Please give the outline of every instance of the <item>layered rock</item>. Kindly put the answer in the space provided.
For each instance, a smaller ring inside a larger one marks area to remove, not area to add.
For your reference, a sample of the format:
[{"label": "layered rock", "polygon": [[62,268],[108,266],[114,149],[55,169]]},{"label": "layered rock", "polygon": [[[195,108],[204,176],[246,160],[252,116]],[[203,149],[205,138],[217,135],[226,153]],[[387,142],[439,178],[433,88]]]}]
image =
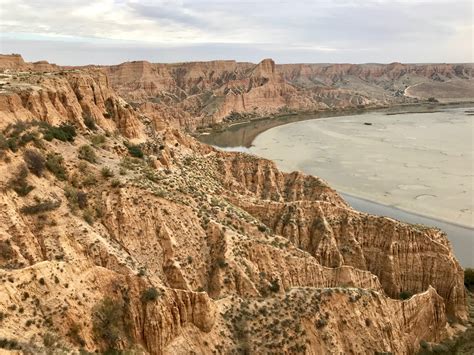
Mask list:
[{"label": "layered rock", "polygon": [[19,120],[39,120],[54,124],[72,122],[83,127],[94,125],[111,132],[117,130],[126,137],[139,139],[144,137],[142,124],[138,118],[138,114],[122,99],[115,94],[109,85],[107,76],[99,71],[90,71],[86,73],[77,71],[59,71],[46,75],[31,73],[12,74],[4,75],[0,98],[0,109],[2,117],[0,127],[4,128],[9,124]]},{"label": "layered rock", "polygon": [[[223,153],[199,143],[158,116],[143,117],[113,92],[104,73],[90,68],[86,71],[69,71],[44,75],[30,74],[24,80],[14,79],[0,95],[0,121],[3,127],[20,119],[40,119],[56,125],[66,121],[75,125],[78,134],[74,141],[45,140],[42,126],[36,123],[12,126],[0,136],[0,323],[3,337],[30,352],[51,352],[58,349],[102,351],[112,348],[159,354],[198,352],[231,353],[235,351],[305,353],[389,352],[411,354],[417,351],[421,340],[438,342],[451,332],[448,322],[463,322],[467,316],[462,271],[443,232],[360,213],[351,209],[340,196],[321,179],[298,173],[281,173],[272,162],[243,154]],[[273,63],[267,59],[258,67],[248,66],[248,81],[231,84],[234,90],[264,90],[271,82],[286,86]],[[202,76],[199,64],[188,64],[189,72],[180,73],[183,83]],[[147,138],[140,146],[124,145],[124,137]],[[97,127],[94,135],[85,125],[88,113]],[[37,168],[42,156],[48,158],[49,170]],[[118,134],[99,137],[101,132],[116,129]],[[10,150],[9,140],[13,138],[22,143]],[[408,300],[399,300],[401,293],[415,295]],[[60,154],[64,163],[52,160]],[[37,164],[26,158],[33,155]]]}]

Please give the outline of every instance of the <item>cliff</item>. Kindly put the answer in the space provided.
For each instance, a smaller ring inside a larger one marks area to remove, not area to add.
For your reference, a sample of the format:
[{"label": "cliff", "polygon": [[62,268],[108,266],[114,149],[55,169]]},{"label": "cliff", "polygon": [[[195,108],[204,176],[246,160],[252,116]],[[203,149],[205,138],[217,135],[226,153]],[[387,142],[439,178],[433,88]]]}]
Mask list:
[{"label": "cliff", "polygon": [[266,59],[256,65],[231,61],[221,61],[175,64],[154,64],[146,62],[132,62],[102,68],[111,79],[113,87],[126,99],[138,102],[150,101],[161,106],[170,106],[182,112],[192,112],[195,121],[187,120],[184,127],[191,129],[244,117],[249,118],[290,112],[313,111],[383,106],[404,103],[412,103],[433,98],[443,102],[471,101],[474,96],[473,64],[408,64],[394,63],[386,65],[380,64],[288,64],[276,65],[272,59]]},{"label": "cliff", "polygon": [[[167,111],[169,119],[163,119],[149,102],[132,107],[116,94],[103,70],[91,68],[42,73],[8,72],[0,94],[0,307],[1,347],[35,353],[61,351],[123,349],[154,354],[199,353],[267,352],[321,354],[393,352],[399,354],[414,354],[422,341],[439,342],[454,332],[450,324],[462,323],[468,318],[462,270],[443,232],[353,211],[338,194],[321,179],[299,173],[281,173],[272,162],[247,155],[221,152],[202,144],[176,128],[175,111]],[[243,87],[262,88],[270,82],[286,85],[272,61],[264,60],[259,68],[248,64],[248,81],[231,84],[235,91]],[[200,77],[199,64],[185,64],[193,69],[191,77]]]},{"label": "cliff", "polygon": [[53,124],[71,122],[82,127],[97,125],[110,132],[118,131],[128,138],[139,139],[143,137],[142,130],[142,124],[138,118],[138,114],[121,98],[117,96],[109,84],[107,76],[99,71],[92,71],[84,72],[72,70],[66,71],[62,70],[45,74],[22,72],[8,74],[3,74],[0,80],[0,109],[2,116],[0,123],[0,129],[17,120],[41,120]]}]

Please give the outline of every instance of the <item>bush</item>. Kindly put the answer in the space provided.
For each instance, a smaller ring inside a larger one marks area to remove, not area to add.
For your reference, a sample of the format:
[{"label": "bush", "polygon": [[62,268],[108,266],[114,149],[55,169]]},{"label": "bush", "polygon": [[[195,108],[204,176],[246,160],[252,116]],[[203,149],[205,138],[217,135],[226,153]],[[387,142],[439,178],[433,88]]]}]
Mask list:
[{"label": "bush", "polygon": [[53,153],[49,153],[46,157],[46,162],[45,164],[47,169],[52,173],[60,180],[66,180],[67,178],[67,173],[65,168],[63,164],[64,160],[62,156],[59,154]]},{"label": "bush", "polygon": [[126,146],[130,155],[137,158],[143,158],[144,154],[140,147],[141,146],[129,144],[125,143]]},{"label": "bush", "polygon": [[112,170],[108,167],[103,167],[101,170],[101,175],[105,178],[109,178],[113,176],[114,175]]},{"label": "bush", "polygon": [[78,157],[91,163],[96,163],[97,161],[97,156],[92,146],[88,145],[83,145],[79,148],[79,152]]},{"label": "bush", "polygon": [[34,150],[29,149],[24,152],[23,158],[29,170],[34,174],[39,177],[41,177],[43,173],[45,166],[45,160],[43,156],[38,152]]},{"label": "bush", "polygon": [[51,141],[55,139],[66,142],[66,141],[73,142],[76,135],[76,131],[74,126],[65,123],[59,126],[52,126],[46,123],[43,123],[43,135],[45,140]]},{"label": "bush", "polygon": [[149,288],[148,288],[142,293],[141,298],[142,302],[147,303],[145,302],[149,302],[156,301],[160,295],[160,294],[156,288],[155,287],[151,287]]},{"label": "bush", "polygon": [[325,318],[322,318],[318,319],[315,323],[315,327],[318,328],[322,328],[326,326],[327,324],[327,320]]},{"label": "bush", "polygon": [[17,341],[12,339],[0,338],[0,348],[10,350],[20,350],[22,349],[20,345]]},{"label": "bush", "polygon": [[272,280],[270,285],[269,287],[270,291],[275,293],[279,291],[280,290],[280,286],[279,285],[278,279],[273,279],[275,280]]},{"label": "bush", "polygon": [[37,204],[25,206],[20,209],[21,212],[25,214],[36,214],[45,212],[50,211],[56,209],[61,205],[61,201],[53,201],[50,200],[42,202],[35,203]]},{"label": "bush", "polygon": [[97,130],[97,127],[93,118],[89,113],[85,114],[84,112],[83,116],[83,120],[86,127],[93,131]]},{"label": "bush", "polygon": [[474,269],[472,268],[466,268],[464,271],[464,283],[466,287],[470,290],[474,290]]},{"label": "bush", "polygon": [[106,343],[110,349],[115,348],[124,333],[124,319],[123,304],[110,298],[106,297],[94,307],[92,317],[93,327],[93,331],[96,337],[97,337]]},{"label": "bush", "polygon": [[99,146],[103,145],[106,141],[106,137],[104,135],[100,134],[95,134],[97,135],[92,135],[90,139],[91,139],[91,143],[95,146]]},{"label": "bush", "polygon": [[121,185],[121,181],[118,179],[113,179],[111,182],[111,186],[114,188],[120,187]]},{"label": "bush", "polygon": [[90,225],[93,225],[95,219],[94,212],[92,208],[89,207],[84,210],[83,215],[84,220]]},{"label": "bush", "polygon": [[25,164],[21,164],[23,165],[20,165],[17,171],[15,176],[9,181],[9,187],[13,189],[19,196],[26,196],[30,191],[34,189],[34,187],[28,184],[27,180],[26,179],[28,175],[29,170]]},{"label": "bush", "polygon": [[403,291],[401,292],[400,293],[399,298],[403,300],[405,300],[410,299],[413,295],[414,294],[408,291]]}]

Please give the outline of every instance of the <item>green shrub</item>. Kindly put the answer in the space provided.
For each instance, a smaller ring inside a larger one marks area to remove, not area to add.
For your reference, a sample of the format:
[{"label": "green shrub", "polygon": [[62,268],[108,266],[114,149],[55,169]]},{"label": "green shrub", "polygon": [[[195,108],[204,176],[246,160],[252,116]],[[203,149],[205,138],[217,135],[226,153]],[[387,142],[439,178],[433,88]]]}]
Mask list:
[{"label": "green shrub", "polygon": [[87,193],[76,188],[71,186],[66,186],[65,189],[65,195],[69,202],[70,206],[74,211],[78,206],[81,210],[88,206],[87,205],[88,202]]},{"label": "green shrub", "polygon": [[65,168],[63,164],[64,160],[62,156],[60,154],[52,153],[48,153],[46,157],[45,167],[52,173],[60,180],[66,180],[67,178],[67,173]]},{"label": "green shrub", "polygon": [[78,157],[91,163],[96,163],[97,161],[97,156],[92,146],[88,145],[81,145],[83,146],[79,147],[79,151]]},{"label": "green shrub", "polygon": [[101,174],[104,178],[108,178],[113,177],[114,174],[112,170],[108,167],[106,167],[104,166],[101,170]]},{"label": "green shrub", "polygon": [[20,344],[15,340],[12,339],[0,338],[0,348],[10,350],[20,350],[22,349]]},{"label": "green shrub", "polygon": [[95,146],[101,146],[106,142],[106,138],[104,135],[100,134],[95,134],[97,135],[92,135],[90,139],[92,144]]},{"label": "green shrub", "polygon": [[160,294],[156,288],[154,287],[150,287],[143,291],[141,298],[142,302],[146,303],[147,302],[152,302],[157,300],[160,295]]},{"label": "green shrub", "polygon": [[56,209],[61,205],[61,201],[57,201],[47,200],[48,201],[39,202],[32,205],[25,206],[20,209],[20,211],[24,214],[36,214],[45,212],[50,211]]},{"label": "green shrub", "polygon": [[97,127],[94,119],[91,115],[90,113],[83,113],[83,120],[86,127],[93,131],[97,130]]},{"label": "green shrub", "polygon": [[93,324],[93,331],[96,337],[105,342],[110,349],[114,349],[117,345],[119,341],[124,335],[125,329],[123,306],[122,302],[106,297],[93,308],[92,320]]},{"label": "green shrub", "polygon": [[466,287],[471,290],[474,290],[474,269],[472,268],[466,268],[464,271],[464,282]]},{"label": "green shrub", "polygon": [[24,160],[29,170],[34,174],[39,177],[41,177],[43,173],[45,166],[45,160],[41,153],[38,152],[34,150],[29,149],[24,152],[23,157]]},{"label": "green shrub", "polygon": [[118,179],[113,179],[111,182],[111,186],[114,188],[122,186],[121,185],[121,181]]},{"label": "green shrub", "polygon": [[34,189],[34,186],[29,185],[26,179],[28,175],[29,170],[25,164],[21,164],[15,174],[15,176],[9,180],[9,187],[13,189],[19,196],[26,196],[30,191]]},{"label": "green shrub", "polygon": [[4,134],[0,133],[0,151],[6,150],[9,149],[9,145],[7,139]]},{"label": "green shrub", "polygon": [[405,300],[410,299],[413,295],[413,293],[409,291],[403,291],[401,292],[400,293],[399,298],[403,300]]},{"label": "green shrub", "polygon": [[66,142],[66,141],[73,142],[76,135],[75,127],[69,124],[65,123],[58,126],[52,126],[46,123],[42,123],[43,131],[43,136],[45,140],[51,141],[55,139]]},{"label": "green shrub", "polygon": [[143,158],[144,154],[139,145],[135,145],[126,143],[126,146],[130,155],[137,158]]},{"label": "green shrub", "polygon": [[270,285],[269,288],[271,292],[277,292],[281,289],[280,288],[279,284],[278,279],[273,279],[275,280],[272,280]]}]

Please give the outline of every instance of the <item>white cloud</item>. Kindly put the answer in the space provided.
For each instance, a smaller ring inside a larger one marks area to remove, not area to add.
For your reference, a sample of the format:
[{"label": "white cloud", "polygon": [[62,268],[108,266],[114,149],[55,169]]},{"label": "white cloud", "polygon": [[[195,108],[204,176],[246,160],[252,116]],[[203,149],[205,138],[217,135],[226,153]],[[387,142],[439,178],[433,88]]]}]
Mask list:
[{"label": "white cloud", "polygon": [[[55,40],[58,47],[63,43],[83,42],[85,46],[99,43],[104,46],[119,48],[125,45],[131,45],[142,48],[169,48],[188,48],[187,54],[196,46],[219,49],[231,44],[236,48],[261,48],[260,52],[291,58],[281,54],[287,49],[306,58],[319,52],[333,55],[334,61],[351,59],[348,53],[352,53],[352,61],[361,61],[359,54],[368,56],[366,61],[381,60],[389,54],[405,61],[447,61],[455,58],[459,61],[471,61],[472,40],[467,44],[469,28],[472,36],[472,5],[470,0],[369,0],[365,1],[347,0],[300,1],[280,0],[255,1],[219,0],[142,1],[136,0],[96,0],[88,3],[77,0],[53,0],[49,1],[29,0],[0,0],[0,10],[1,52],[20,47],[27,40]],[[220,55],[227,56],[228,50]],[[374,48],[368,51],[360,48]]]}]

